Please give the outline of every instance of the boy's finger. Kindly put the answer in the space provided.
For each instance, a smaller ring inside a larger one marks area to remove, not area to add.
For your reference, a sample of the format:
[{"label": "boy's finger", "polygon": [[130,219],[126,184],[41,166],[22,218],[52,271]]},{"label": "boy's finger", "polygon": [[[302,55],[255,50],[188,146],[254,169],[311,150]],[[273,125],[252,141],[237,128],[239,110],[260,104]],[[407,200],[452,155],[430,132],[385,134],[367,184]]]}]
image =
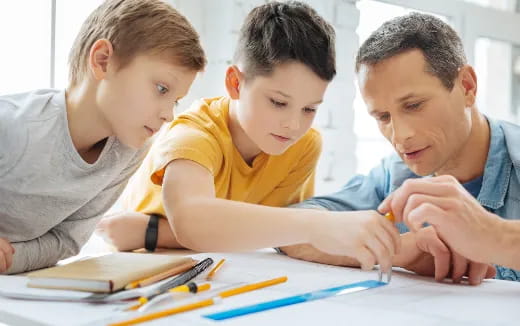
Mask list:
[{"label": "boy's finger", "polygon": [[[400,235],[393,223],[385,219],[385,220],[381,222],[385,232],[384,233],[388,235],[392,242],[393,252],[393,254],[397,254],[400,252],[401,246],[401,240]],[[386,247],[390,250],[389,246]]]},{"label": "boy's finger", "polygon": [[6,264],[6,270],[8,270],[12,265],[13,258],[13,254],[11,253],[4,253],[5,260]]},{"label": "boy's finger", "polygon": [[3,272],[7,271],[7,265],[4,251],[2,250],[0,250],[0,273],[5,273]]},{"label": "boy's finger", "polygon": [[4,239],[0,239],[0,250],[1,250],[6,253],[14,253],[14,249],[12,245],[6,240]]},{"label": "boy's finger", "polygon": [[376,258],[374,254],[366,247],[363,247],[358,250],[355,258],[359,261],[362,270],[367,271],[372,270],[374,266],[376,263]]}]

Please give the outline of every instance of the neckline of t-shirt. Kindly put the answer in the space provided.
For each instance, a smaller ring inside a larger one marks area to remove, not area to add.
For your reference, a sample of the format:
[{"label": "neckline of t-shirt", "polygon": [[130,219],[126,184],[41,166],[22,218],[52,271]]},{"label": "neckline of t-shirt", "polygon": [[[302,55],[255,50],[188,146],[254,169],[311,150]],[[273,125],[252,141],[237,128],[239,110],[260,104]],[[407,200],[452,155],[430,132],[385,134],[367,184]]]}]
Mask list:
[{"label": "neckline of t-shirt", "polygon": [[61,120],[63,133],[63,139],[64,143],[68,150],[67,152],[74,163],[79,167],[83,169],[91,169],[103,164],[104,159],[105,161],[108,154],[117,144],[117,140],[115,136],[111,136],[107,139],[99,156],[95,162],[91,163],[85,161],[81,156],[75,147],[73,143],[69,128],[66,104],[65,97],[65,90],[53,95],[53,102],[60,108],[62,116]]}]

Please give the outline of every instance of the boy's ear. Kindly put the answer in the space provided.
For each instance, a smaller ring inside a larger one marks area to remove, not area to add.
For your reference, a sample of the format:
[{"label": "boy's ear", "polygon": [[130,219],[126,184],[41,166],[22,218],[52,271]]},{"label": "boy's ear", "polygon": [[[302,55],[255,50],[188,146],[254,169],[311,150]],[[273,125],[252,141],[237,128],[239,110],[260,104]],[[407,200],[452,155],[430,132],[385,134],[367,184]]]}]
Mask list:
[{"label": "boy's ear", "polygon": [[235,100],[239,99],[240,95],[240,85],[242,78],[242,73],[238,68],[238,67],[234,65],[227,68],[225,82],[226,88],[231,99]]},{"label": "boy's ear", "polygon": [[89,67],[92,72],[95,79],[98,80],[104,79],[107,73],[108,69],[109,62],[113,55],[113,49],[112,45],[110,41],[106,39],[100,39],[95,41],[90,50],[89,57]]}]

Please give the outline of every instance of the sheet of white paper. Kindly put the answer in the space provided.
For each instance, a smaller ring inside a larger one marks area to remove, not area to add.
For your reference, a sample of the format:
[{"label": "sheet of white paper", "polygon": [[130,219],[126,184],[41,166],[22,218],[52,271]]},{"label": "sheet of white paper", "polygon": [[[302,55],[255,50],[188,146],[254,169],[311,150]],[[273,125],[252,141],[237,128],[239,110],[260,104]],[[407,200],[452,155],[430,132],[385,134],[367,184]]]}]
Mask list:
[{"label": "sheet of white paper", "polygon": [[[239,317],[225,321],[217,322],[202,318],[203,314],[220,311],[340,285],[377,278],[377,272],[364,272],[358,269],[322,265],[296,260],[268,251],[250,253],[232,254],[209,254],[216,261],[226,257],[226,263],[216,275],[212,284],[213,288],[244,282],[251,283],[286,275],[289,279],[285,283],[227,298],[220,304],[197,310],[152,321],[146,325],[245,325],[249,326],[264,325],[352,325],[356,324],[407,325],[510,325],[520,322],[520,283],[514,282],[490,280],[479,286],[459,285],[437,283],[431,279],[396,270],[390,285],[337,297],[309,302]],[[103,325],[107,323],[127,319],[141,314],[133,312],[118,313],[114,311],[114,306],[95,306],[76,303],[72,304],[38,303],[1,299],[0,304],[0,318],[2,311],[31,319],[47,325]],[[146,313],[186,304],[184,300],[164,303]],[[194,280],[205,283],[205,273]],[[205,258],[208,254],[193,256],[200,259]],[[12,324],[17,325],[43,325],[39,324]]]}]

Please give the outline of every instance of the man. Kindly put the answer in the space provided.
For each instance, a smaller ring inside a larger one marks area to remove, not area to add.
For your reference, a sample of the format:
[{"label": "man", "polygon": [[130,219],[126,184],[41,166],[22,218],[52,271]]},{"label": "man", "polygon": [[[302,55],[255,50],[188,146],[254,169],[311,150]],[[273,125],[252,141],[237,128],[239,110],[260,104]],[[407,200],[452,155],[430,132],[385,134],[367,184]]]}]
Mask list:
[{"label": "man", "polygon": [[[506,219],[512,219],[518,215],[518,199],[520,195],[519,168],[512,163],[520,160],[520,153],[513,148],[520,137],[520,127],[488,118],[478,111],[475,102],[477,91],[477,79],[473,68],[467,64],[460,38],[449,25],[430,15],[414,13],[386,22],[368,38],[360,48],[356,60],[356,70],[361,92],[369,112],[377,121],[381,133],[392,143],[396,153],[384,160],[366,176],[355,176],[338,192],[328,196],[315,197],[299,204],[300,207],[317,208],[339,211],[358,211],[351,214],[386,212],[395,206],[402,209],[397,212],[398,220],[402,222],[404,199],[410,192],[398,196],[400,200],[386,202],[378,209],[381,203],[396,189],[418,181],[414,179],[446,174],[459,183],[488,210]],[[471,284],[479,284],[483,278],[495,276],[494,268],[482,260],[472,261],[463,257],[460,246],[446,247],[432,227],[416,228],[417,232],[408,232],[406,225],[400,224],[402,250],[393,260],[394,264],[422,274],[434,274],[439,281],[450,275],[456,283],[466,274]],[[306,244],[279,248],[289,256],[313,261],[353,266],[358,263],[347,257],[325,255]],[[520,273],[498,266],[498,279],[520,279]],[[463,237],[465,230],[458,229],[458,233]]]}]

